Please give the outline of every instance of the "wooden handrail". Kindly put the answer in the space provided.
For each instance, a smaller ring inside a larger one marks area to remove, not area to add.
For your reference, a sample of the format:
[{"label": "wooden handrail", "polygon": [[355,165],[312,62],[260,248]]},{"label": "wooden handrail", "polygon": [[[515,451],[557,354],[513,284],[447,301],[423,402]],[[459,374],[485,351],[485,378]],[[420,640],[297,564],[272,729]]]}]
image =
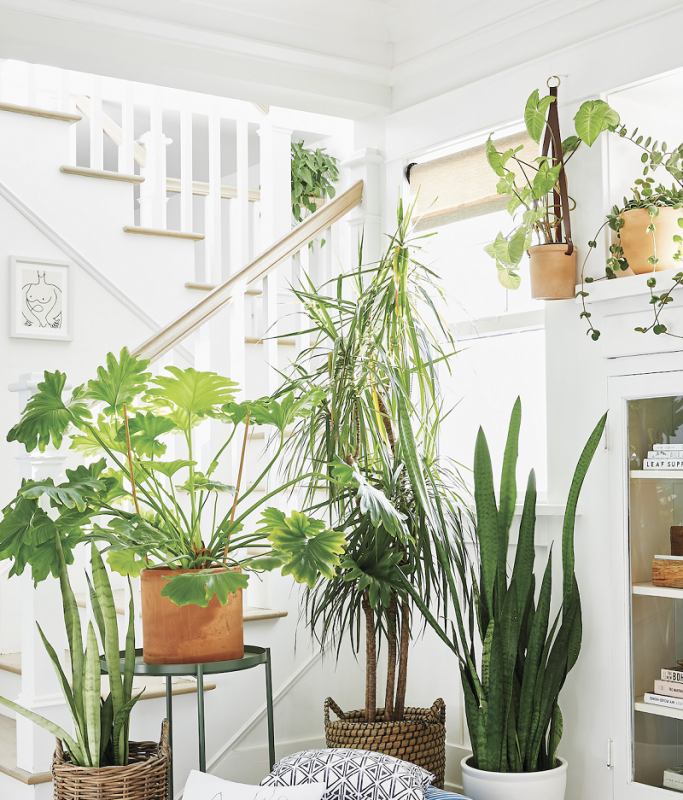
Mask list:
[{"label": "wooden handrail", "polygon": [[328,228],[361,203],[363,192],[363,181],[359,181],[350,188],[320,208],[241,270],[218,287],[194,306],[134,350],[134,355],[154,361],[179,344],[188,336],[228,305],[237,290],[243,292],[262,279],[305,246],[316,236]]}]

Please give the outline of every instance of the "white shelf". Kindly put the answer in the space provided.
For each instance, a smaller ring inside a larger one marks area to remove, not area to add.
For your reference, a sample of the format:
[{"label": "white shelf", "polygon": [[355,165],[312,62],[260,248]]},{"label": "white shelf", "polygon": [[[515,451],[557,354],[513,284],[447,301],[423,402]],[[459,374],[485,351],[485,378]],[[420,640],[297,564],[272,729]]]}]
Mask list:
[{"label": "white shelf", "polygon": [[656,586],[650,581],[648,582],[641,582],[633,584],[631,592],[635,595],[642,595],[655,597],[659,597],[683,600],[683,588],[660,586]]},{"label": "white shelf", "polygon": [[674,470],[676,469],[664,470],[649,469],[647,470],[634,470],[630,471],[630,477],[634,479],[655,479],[660,480],[664,479],[683,480],[683,470]]},{"label": "white shelf", "polygon": [[642,712],[654,715],[677,719],[683,719],[683,708],[675,708],[653,704],[645,703],[643,697],[636,697],[634,707],[636,711]]}]

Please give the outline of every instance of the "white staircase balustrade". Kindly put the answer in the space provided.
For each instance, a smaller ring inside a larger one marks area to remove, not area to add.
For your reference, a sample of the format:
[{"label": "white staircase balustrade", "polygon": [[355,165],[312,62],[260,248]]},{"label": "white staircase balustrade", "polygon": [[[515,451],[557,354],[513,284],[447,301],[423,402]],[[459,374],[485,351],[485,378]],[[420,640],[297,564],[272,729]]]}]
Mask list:
[{"label": "white staircase balustrade", "polygon": [[147,159],[145,165],[140,168],[140,173],[144,180],[140,187],[140,227],[149,229],[166,230],[167,215],[166,210],[167,201],[166,192],[167,159],[166,154],[166,148],[172,143],[172,139],[164,135],[159,126],[155,125],[153,129],[144,133],[139,137],[138,141],[145,149]]}]

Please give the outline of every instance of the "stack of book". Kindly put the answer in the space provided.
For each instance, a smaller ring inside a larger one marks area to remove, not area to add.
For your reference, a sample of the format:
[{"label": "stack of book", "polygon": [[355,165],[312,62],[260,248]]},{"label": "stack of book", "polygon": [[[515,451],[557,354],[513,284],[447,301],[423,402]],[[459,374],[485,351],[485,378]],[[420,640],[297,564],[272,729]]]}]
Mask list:
[{"label": "stack of book", "polygon": [[671,789],[676,791],[683,792],[683,766],[679,766],[678,768],[672,769],[665,769],[663,775],[663,787],[667,789]]},{"label": "stack of book", "polygon": [[645,703],[675,708],[683,709],[683,669],[661,669],[661,679],[654,682],[654,692],[645,692],[644,699]]},{"label": "stack of book", "polygon": [[674,443],[676,444],[653,444],[653,450],[648,452],[648,458],[643,460],[643,469],[674,469],[683,470],[683,444]]}]

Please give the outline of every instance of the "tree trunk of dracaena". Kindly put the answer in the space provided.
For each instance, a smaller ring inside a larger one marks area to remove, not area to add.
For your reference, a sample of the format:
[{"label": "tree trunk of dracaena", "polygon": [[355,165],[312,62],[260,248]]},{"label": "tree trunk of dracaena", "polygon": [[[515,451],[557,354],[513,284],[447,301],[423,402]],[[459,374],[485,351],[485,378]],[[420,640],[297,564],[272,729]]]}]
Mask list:
[{"label": "tree trunk of dracaena", "polygon": [[384,719],[387,722],[393,720],[394,708],[394,700],[396,669],[397,615],[397,595],[393,591],[388,609],[388,618],[387,622],[388,636],[388,656]]},{"label": "tree trunk of dracaena", "polygon": [[409,609],[408,604],[404,601],[401,608],[401,634],[399,660],[398,683],[396,693],[396,699],[394,713],[394,720],[399,721],[403,720],[405,705],[405,699],[407,684],[407,674],[409,643],[410,639],[409,620]]},{"label": "tree trunk of dracaena", "polygon": [[366,621],[366,687],[365,706],[366,722],[375,722],[376,718],[376,672],[377,662],[375,622],[374,613],[369,601],[369,594],[367,589],[363,592],[362,607],[365,613]]}]

